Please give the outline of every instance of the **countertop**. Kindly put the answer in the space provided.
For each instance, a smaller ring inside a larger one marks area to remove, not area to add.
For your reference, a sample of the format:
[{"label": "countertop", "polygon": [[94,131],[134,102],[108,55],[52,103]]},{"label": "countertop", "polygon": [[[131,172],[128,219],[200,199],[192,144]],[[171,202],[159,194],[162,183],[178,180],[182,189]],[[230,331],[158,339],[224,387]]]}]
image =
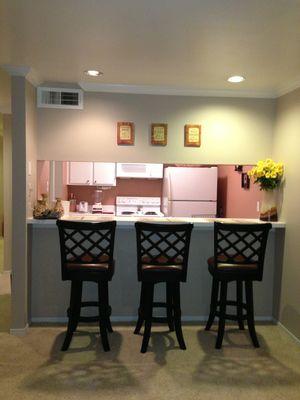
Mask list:
[{"label": "countertop", "polygon": [[[133,226],[135,222],[140,221],[140,222],[159,223],[193,223],[195,228],[213,228],[213,224],[215,221],[229,223],[264,223],[258,219],[234,218],[201,218],[179,217],[142,217],[122,216],[124,217],[110,215],[86,214],[70,213],[70,215],[62,217],[64,220],[101,222],[113,220],[117,221],[117,225],[121,227],[126,227]],[[34,227],[39,228],[46,227],[44,228],[56,227],[56,220],[51,219],[39,220],[32,218],[28,218],[26,223]],[[285,228],[285,222],[281,221],[276,222],[272,222],[272,228]]]}]

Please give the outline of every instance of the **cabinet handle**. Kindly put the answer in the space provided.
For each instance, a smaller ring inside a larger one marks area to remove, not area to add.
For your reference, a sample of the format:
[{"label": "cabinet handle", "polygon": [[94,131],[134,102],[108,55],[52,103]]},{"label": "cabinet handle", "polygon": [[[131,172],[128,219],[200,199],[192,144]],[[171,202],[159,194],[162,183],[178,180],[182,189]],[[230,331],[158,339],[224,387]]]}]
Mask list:
[{"label": "cabinet handle", "polygon": [[89,183],[89,180],[87,180],[86,183]]},{"label": "cabinet handle", "polygon": [[94,184],[98,183],[96,182],[98,181],[94,180]]}]

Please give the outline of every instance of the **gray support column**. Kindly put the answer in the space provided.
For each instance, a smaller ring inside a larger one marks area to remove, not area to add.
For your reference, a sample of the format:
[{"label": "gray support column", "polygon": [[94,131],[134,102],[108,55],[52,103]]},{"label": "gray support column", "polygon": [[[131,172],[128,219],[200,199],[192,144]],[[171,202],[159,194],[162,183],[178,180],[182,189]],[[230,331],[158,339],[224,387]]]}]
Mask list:
[{"label": "gray support column", "polygon": [[3,195],[4,211],[4,271],[10,271],[12,268],[12,263],[11,259],[12,253],[12,186],[12,146],[11,123],[11,115],[7,114],[3,114],[3,185],[4,191]]},{"label": "gray support column", "polygon": [[24,76],[12,76],[12,168],[12,304],[11,327],[11,333],[16,334],[25,334],[28,322],[28,296],[27,292],[28,288],[27,263],[27,238],[26,215],[26,80]]}]

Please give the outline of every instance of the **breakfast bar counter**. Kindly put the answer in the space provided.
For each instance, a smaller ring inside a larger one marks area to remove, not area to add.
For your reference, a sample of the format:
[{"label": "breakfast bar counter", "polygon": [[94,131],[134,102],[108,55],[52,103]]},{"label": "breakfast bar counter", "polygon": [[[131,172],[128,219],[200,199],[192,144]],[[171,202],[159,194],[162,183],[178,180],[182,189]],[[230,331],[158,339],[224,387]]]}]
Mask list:
[{"label": "breakfast bar counter", "polygon": [[[117,223],[115,242],[115,273],[112,280],[109,284],[109,295],[112,308],[112,321],[127,322],[136,320],[139,301],[139,290],[140,284],[137,280],[136,257],[136,241],[134,223],[138,221],[157,223],[183,223],[190,222],[194,224],[191,240],[187,282],[182,284],[181,293],[182,317],[183,321],[202,321],[206,319],[209,311],[211,283],[211,277],[207,269],[207,260],[213,253],[213,221],[221,221],[231,223],[255,223],[260,221],[252,219],[233,219],[187,218],[119,217],[92,215],[83,215],[73,214],[64,219],[83,221],[105,221],[115,219]],[[29,315],[30,323],[50,323],[65,322],[69,299],[70,283],[61,281],[61,273],[59,239],[55,220],[40,220],[28,219],[29,287],[30,306]],[[285,227],[284,222],[273,222],[269,237],[266,254],[263,282],[254,283],[255,314],[258,320],[270,321],[277,318],[281,284],[283,250]],[[97,287],[93,282],[89,282],[84,285],[83,296],[84,301],[97,299]],[[163,284],[158,284],[156,298],[163,301],[164,292]],[[229,287],[229,298],[234,296],[234,286]]]}]

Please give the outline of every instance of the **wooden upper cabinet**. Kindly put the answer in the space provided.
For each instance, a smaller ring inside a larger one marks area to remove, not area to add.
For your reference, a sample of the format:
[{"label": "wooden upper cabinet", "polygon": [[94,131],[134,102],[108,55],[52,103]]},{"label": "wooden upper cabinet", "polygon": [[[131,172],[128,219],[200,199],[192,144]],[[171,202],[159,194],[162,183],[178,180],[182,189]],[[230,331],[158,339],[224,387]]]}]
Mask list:
[{"label": "wooden upper cabinet", "polygon": [[93,181],[93,163],[91,162],[70,162],[69,165],[69,184],[72,185],[91,185]]},{"label": "wooden upper cabinet", "polygon": [[69,176],[68,185],[86,185],[109,186],[116,186],[116,178],[115,163],[88,162],[69,162]]},{"label": "wooden upper cabinet", "polygon": [[93,164],[94,168],[93,181],[93,185],[108,186],[116,186],[116,170],[115,163],[108,163],[94,162]]}]

